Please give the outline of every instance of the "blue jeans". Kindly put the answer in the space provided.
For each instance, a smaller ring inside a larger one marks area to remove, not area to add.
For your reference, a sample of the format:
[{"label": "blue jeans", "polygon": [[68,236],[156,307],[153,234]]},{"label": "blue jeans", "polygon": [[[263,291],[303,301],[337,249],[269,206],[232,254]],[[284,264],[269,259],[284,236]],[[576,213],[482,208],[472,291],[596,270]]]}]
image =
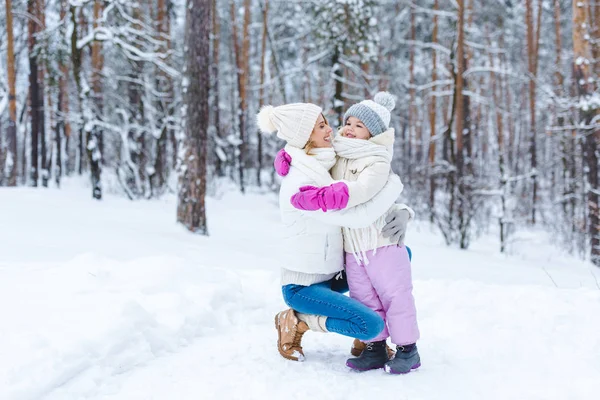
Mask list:
[{"label": "blue jeans", "polygon": [[333,280],[307,286],[291,284],[282,287],[283,298],[287,305],[296,311],[302,313],[326,316],[326,327],[328,331],[337,333],[364,341],[374,338],[384,329],[385,322],[377,313],[359,302],[341,293],[347,290],[347,285]]}]

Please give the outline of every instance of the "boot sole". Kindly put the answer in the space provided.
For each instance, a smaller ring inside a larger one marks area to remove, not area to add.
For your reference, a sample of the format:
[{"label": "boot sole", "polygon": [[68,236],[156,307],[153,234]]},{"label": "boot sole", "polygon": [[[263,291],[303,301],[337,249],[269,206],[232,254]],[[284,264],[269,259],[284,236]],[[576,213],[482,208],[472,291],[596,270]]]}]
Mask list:
[{"label": "boot sole", "polygon": [[278,315],[280,314],[276,314],[274,322],[275,322],[275,327],[277,331],[278,335],[277,346],[279,352],[282,357],[289,360],[299,362],[304,361],[304,359],[300,359],[286,354],[286,353],[282,351],[280,342],[281,340],[281,333],[279,328]]},{"label": "boot sole", "polygon": [[385,364],[379,365],[381,366],[376,366],[369,368],[360,368],[355,366],[352,362],[348,361],[346,362],[346,366],[356,371],[363,372],[378,369],[384,368]]},{"label": "boot sole", "polygon": [[390,367],[386,366],[384,368],[385,372],[390,374],[397,375],[404,375],[409,373],[414,370],[418,369],[421,365],[420,361],[419,363],[416,364],[412,366],[410,370],[405,372],[399,372],[393,371]]}]

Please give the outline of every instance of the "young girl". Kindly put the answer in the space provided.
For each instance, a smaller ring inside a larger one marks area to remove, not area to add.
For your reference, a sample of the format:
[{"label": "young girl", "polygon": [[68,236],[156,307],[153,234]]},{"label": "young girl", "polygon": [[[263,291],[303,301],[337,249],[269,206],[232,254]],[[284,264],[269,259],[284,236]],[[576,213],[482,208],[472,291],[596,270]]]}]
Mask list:
[{"label": "young girl", "polygon": [[[348,359],[347,366],[360,371],[384,367],[387,373],[403,374],[420,367],[420,357],[415,343],[419,338],[415,304],[412,292],[411,265],[406,247],[397,245],[381,234],[386,218],[385,213],[367,228],[343,227],[346,270],[351,297],[358,300],[379,314],[385,321],[387,326],[382,332],[366,344],[366,348],[359,357]],[[374,101],[366,100],[351,107],[344,115],[344,127],[332,142],[338,158],[331,172],[334,179],[347,180],[350,199],[366,200],[372,197],[384,186],[389,178],[394,139],[394,130],[389,128],[390,112],[395,106],[395,101],[389,93],[381,92],[374,97]],[[322,197],[331,191],[330,187],[303,188],[291,198],[293,206],[305,210],[328,210],[330,206],[337,206]],[[396,357],[389,361],[385,345],[388,335],[397,347]]]},{"label": "young girl", "polygon": [[331,147],[331,130],[321,112],[321,108],[312,104],[297,103],[278,107],[265,106],[258,115],[258,125],[263,132],[277,131],[277,136],[288,142],[285,149],[294,158],[291,168],[280,189],[280,203],[281,215],[285,228],[283,242],[281,280],[284,301],[292,308],[276,314],[275,323],[278,333],[278,350],[283,357],[300,362],[304,357],[301,342],[303,334],[309,330],[317,332],[334,332],[368,341],[384,329],[383,319],[378,314],[359,302],[340,293],[341,289],[335,278],[344,268],[343,240],[341,226],[356,228],[369,226],[390,208],[402,190],[402,184],[397,176],[391,177],[381,191],[370,200],[359,206],[338,212],[301,211],[291,205],[290,200],[293,194],[306,185],[328,186],[327,204],[332,208],[347,208],[348,200],[343,183],[335,183],[328,172],[335,162],[335,153]]}]

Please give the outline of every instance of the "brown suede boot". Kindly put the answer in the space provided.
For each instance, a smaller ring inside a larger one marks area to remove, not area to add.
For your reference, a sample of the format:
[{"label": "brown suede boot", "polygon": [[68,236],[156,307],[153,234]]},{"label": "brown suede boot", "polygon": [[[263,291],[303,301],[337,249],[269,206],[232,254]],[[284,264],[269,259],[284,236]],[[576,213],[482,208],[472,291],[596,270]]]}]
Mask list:
[{"label": "brown suede boot", "polygon": [[275,317],[275,325],[278,332],[278,351],[284,358],[295,361],[304,361],[304,355],[302,349],[301,342],[303,334],[309,330],[308,326],[304,321],[299,321],[295,314],[294,310],[290,309],[278,313]]},{"label": "brown suede boot", "polygon": [[[351,354],[355,357],[359,357],[365,348],[366,344],[355,338],[351,348]],[[388,352],[388,356],[390,359],[395,355],[395,351],[386,344],[387,352]]]}]

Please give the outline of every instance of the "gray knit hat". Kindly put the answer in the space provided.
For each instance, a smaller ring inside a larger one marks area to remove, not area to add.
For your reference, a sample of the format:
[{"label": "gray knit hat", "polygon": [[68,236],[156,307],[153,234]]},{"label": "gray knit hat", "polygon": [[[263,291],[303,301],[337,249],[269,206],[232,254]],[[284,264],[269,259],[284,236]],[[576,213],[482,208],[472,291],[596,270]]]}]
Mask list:
[{"label": "gray knit hat", "polygon": [[395,106],[395,101],[394,96],[387,92],[379,92],[374,96],[373,100],[365,100],[359,103],[353,105],[348,109],[344,115],[344,125],[345,125],[349,117],[355,117],[364,123],[373,137],[384,132],[389,128],[391,113]]}]

